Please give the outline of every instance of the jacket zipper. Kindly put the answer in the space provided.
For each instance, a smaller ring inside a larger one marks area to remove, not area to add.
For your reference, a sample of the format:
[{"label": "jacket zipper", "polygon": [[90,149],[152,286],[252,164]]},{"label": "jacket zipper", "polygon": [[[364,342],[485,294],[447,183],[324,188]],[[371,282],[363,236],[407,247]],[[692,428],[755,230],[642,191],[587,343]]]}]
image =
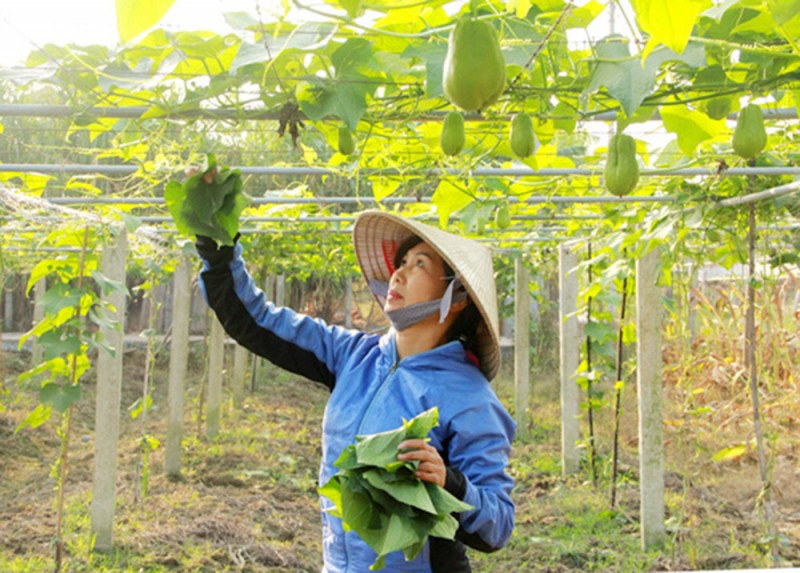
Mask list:
[{"label": "jacket zipper", "polygon": [[396,360],[389,370],[386,376],[375,394],[368,407],[365,411],[358,429],[357,431],[357,435],[361,433],[364,422],[368,417],[377,399],[382,393],[393,375],[399,366],[400,360]]},{"label": "jacket zipper", "polygon": [[[383,381],[379,387],[370,403],[365,411],[358,429],[356,433],[358,436],[361,432],[361,427],[368,416],[377,398],[382,392],[397,369],[401,359],[396,358],[389,370]],[[347,537],[345,533],[345,553],[348,572],[350,569],[349,546]]]}]

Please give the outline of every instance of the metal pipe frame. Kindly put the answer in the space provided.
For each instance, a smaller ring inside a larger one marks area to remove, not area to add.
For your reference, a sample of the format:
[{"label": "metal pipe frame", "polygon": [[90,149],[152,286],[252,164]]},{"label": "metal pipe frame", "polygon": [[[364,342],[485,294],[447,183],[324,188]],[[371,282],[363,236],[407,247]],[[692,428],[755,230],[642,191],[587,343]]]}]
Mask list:
[{"label": "metal pipe frame", "polygon": [[[64,117],[89,117],[131,119],[137,119],[153,108],[149,106],[127,106],[123,107],[99,106],[83,109],[66,106],[31,104],[1,104],[0,109],[0,116],[15,117],[38,117],[45,118]],[[166,111],[160,118],[174,118],[220,120],[279,120],[279,111],[269,110],[209,109],[195,109],[180,111]],[[772,109],[767,108],[762,111],[766,119],[789,120],[798,118],[797,111],[791,108]],[[585,122],[611,122],[617,119],[617,111],[609,111],[583,117],[578,121]],[[422,119],[443,118],[447,113],[432,111],[422,115]],[[486,120],[486,118],[477,114],[467,114],[466,120]],[[728,114],[727,119],[736,120],[738,113]],[[660,115],[657,111],[650,120],[660,120]]]},{"label": "metal pipe frame", "polygon": [[[469,170],[432,168],[419,171],[407,172],[394,168],[378,169],[380,168],[360,169],[359,173],[366,176],[427,177],[456,176],[481,177],[552,177],[575,176],[602,176],[602,169],[566,168],[549,168],[534,170],[527,167],[497,168],[488,167]],[[0,172],[90,175],[125,176],[133,175],[139,170],[139,166],[131,165],[50,164],[8,164],[0,164]],[[800,167],[760,167],[730,168],[720,171],[715,167],[707,168],[652,169],[642,169],[640,175],[645,177],[656,176],[707,177],[711,176],[800,175]],[[260,166],[248,167],[240,166],[235,168],[245,175],[290,176],[327,176],[344,175],[336,169],[307,167],[274,167]]]}]

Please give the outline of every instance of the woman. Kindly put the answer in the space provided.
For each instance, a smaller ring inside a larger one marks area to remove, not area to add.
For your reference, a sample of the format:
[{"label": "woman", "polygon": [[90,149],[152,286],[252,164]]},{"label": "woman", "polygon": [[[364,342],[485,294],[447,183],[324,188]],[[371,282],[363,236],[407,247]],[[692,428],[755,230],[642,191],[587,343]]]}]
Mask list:
[{"label": "woman", "polygon": [[[200,283],[207,300],[228,333],[243,346],[283,368],[326,385],[331,391],[323,422],[322,455],[319,483],[323,484],[338,471],[333,463],[356,436],[390,430],[435,405],[439,410],[439,426],[432,430],[429,441],[413,440],[400,444],[399,460],[419,460],[418,478],[438,484],[475,508],[459,515],[459,528],[455,542],[434,537],[415,560],[406,562],[401,551],[386,556],[387,572],[470,572],[465,546],[490,553],[506,545],[514,526],[514,506],[510,497],[513,481],[506,472],[515,425],[489,386],[499,367],[498,319],[491,253],[479,244],[420,223],[383,212],[367,211],[357,219],[354,229],[355,250],[362,271],[372,291],[394,327],[383,336],[335,327],[268,302],[245,269],[241,245],[220,248],[210,239],[198,236],[197,249],[204,261]],[[329,514],[332,502],[321,497],[325,572],[366,572],[377,556],[353,531],[345,532],[341,520]]]}]

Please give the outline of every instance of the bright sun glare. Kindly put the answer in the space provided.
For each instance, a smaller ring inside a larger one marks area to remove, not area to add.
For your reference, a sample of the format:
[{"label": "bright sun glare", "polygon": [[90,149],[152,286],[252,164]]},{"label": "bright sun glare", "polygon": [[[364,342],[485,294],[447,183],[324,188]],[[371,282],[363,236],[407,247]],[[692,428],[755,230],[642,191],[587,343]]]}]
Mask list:
[{"label": "bright sun glare", "polygon": [[[49,43],[60,45],[74,42],[82,45],[95,44],[112,46],[119,42],[116,24],[116,14],[113,0],[31,0],[15,1],[5,0],[0,8],[0,65],[22,64],[29,53],[37,47]],[[159,24],[165,28],[186,30],[205,29],[220,32],[228,30],[222,13],[241,11],[255,13],[257,0],[177,0]],[[281,0],[258,0],[263,15],[267,19],[271,13],[280,10]]]}]

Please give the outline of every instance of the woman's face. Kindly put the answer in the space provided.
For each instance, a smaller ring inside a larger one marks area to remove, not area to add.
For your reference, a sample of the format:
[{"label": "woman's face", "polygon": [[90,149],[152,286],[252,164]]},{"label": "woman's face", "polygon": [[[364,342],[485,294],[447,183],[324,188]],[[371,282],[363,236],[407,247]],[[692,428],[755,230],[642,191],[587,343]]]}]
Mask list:
[{"label": "woman's face", "polygon": [[438,299],[443,296],[449,282],[446,273],[444,261],[433,248],[423,242],[411,248],[404,256],[391,278],[384,310],[389,311],[406,307],[419,303]]}]

